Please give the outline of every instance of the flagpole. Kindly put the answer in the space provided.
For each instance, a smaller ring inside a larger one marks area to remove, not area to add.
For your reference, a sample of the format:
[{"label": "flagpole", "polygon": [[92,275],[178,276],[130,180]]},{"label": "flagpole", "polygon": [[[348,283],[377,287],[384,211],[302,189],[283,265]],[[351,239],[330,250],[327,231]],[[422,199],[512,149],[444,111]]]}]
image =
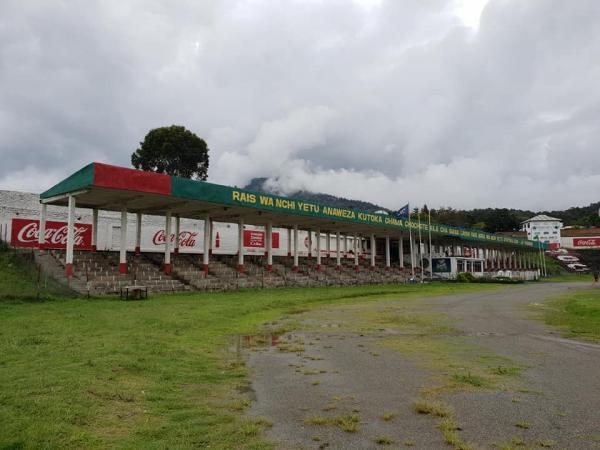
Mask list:
[{"label": "flagpole", "polygon": [[422,241],[421,223],[420,218],[420,209],[418,209],[418,222],[419,234],[418,232],[419,238],[419,253],[421,272],[421,282],[423,282],[424,274],[423,262]]},{"label": "flagpole", "polygon": [[429,259],[430,271],[430,278],[433,279],[433,257],[432,244],[431,223],[431,215],[429,207],[428,209],[428,222],[429,242],[429,255],[430,261]]},{"label": "flagpole", "polygon": [[408,209],[408,216],[409,238],[410,257],[411,263],[411,276],[414,280],[415,273],[414,266],[415,266],[415,262],[413,250],[412,230],[411,219],[411,215],[410,206]]}]

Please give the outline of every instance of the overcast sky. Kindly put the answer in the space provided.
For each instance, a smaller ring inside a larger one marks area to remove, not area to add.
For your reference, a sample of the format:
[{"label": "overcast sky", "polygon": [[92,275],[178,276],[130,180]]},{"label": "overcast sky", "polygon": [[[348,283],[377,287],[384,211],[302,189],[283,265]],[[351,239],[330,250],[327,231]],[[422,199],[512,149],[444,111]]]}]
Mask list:
[{"label": "overcast sky", "polygon": [[404,204],[461,207],[516,207],[540,210],[587,204],[600,199],[600,5],[599,0],[220,0],[138,0],[1,0],[0,9],[0,188],[40,192],[92,160],[130,166],[130,156],[150,128],[181,123],[207,141],[210,151],[209,181],[243,187],[252,177],[270,177],[272,185],[284,193],[304,189],[375,202],[393,209]]}]

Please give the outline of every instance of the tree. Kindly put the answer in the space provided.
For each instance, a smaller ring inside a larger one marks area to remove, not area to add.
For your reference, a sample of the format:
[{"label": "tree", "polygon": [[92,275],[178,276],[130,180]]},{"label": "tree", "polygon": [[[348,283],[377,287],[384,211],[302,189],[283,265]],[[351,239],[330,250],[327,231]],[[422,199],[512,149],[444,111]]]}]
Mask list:
[{"label": "tree", "polygon": [[138,169],[194,179],[206,180],[209,163],[208,148],[206,142],[193,133],[182,126],[173,125],[168,127],[163,127],[150,130],[131,157],[132,165]]}]

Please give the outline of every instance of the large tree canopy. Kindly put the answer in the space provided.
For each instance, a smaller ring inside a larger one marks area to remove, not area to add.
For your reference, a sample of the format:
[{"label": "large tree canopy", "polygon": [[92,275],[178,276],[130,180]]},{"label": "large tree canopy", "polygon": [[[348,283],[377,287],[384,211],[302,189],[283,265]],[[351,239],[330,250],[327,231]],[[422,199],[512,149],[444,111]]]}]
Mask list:
[{"label": "large tree canopy", "polygon": [[132,165],[138,169],[188,178],[206,180],[209,163],[208,148],[206,142],[183,126],[173,125],[150,130],[141,143],[140,147],[131,156]]}]

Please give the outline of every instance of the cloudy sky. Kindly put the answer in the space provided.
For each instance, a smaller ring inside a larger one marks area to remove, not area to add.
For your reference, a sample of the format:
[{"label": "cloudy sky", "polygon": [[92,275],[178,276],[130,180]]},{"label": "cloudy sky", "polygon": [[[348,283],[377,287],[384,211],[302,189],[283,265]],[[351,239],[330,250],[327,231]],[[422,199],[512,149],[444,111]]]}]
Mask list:
[{"label": "cloudy sky", "polygon": [[272,185],[284,193],[304,189],[372,201],[394,209],[406,203],[461,207],[522,207],[536,210],[560,208],[600,201],[600,0],[291,0],[1,0],[0,9],[0,188],[40,192],[92,160],[129,166],[131,154],[150,128],[181,123],[207,141],[211,158],[208,180],[243,187],[252,177],[270,177]]}]

